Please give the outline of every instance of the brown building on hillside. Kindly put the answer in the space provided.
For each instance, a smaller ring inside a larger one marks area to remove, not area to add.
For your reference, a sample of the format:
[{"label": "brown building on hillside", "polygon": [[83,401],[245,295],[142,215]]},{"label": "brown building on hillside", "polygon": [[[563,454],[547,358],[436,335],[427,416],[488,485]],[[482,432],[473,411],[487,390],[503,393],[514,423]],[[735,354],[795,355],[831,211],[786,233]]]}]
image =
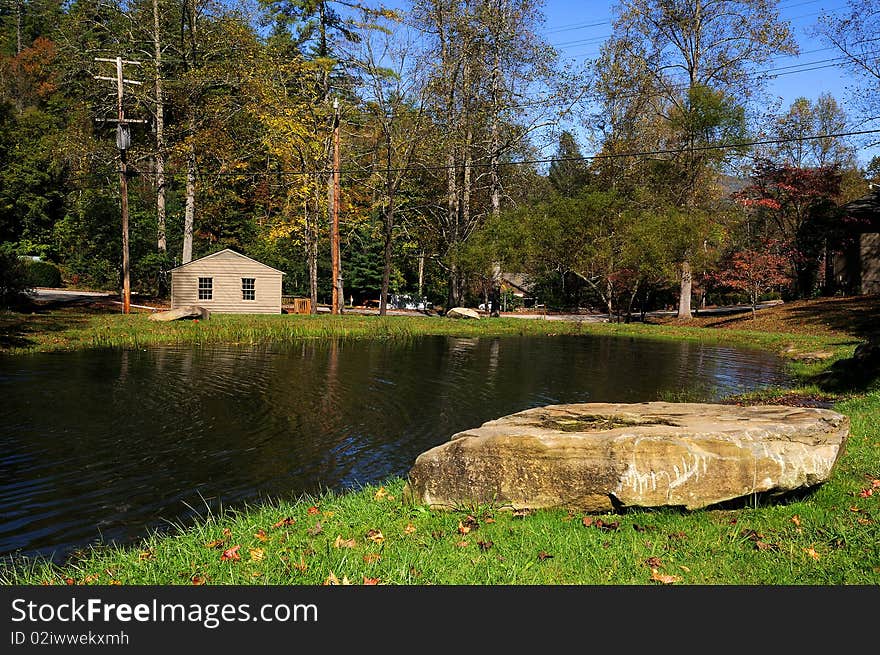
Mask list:
[{"label": "brown building on hillside", "polygon": [[283,272],[229,249],[225,249],[171,269],[171,309],[189,305],[198,305],[206,308],[212,313],[266,314],[281,314],[281,293]]},{"label": "brown building on hillside", "polygon": [[870,193],[842,206],[844,224],[846,225],[846,234],[833,259],[834,289],[847,295],[880,294],[880,188],[874,188]]}]

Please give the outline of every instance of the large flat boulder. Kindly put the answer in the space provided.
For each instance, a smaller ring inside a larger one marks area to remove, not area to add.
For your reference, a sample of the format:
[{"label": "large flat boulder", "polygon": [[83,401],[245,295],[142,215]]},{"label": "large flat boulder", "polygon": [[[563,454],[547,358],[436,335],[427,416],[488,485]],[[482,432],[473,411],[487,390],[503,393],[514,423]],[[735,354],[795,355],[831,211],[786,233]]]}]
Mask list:
[{"label": "large flat boulder", "polygon": [[446,317],[461,319],[481,319],[480,314],[475,310],[463,307],[456,307],[449,309],[446,313]]},{"label": "large flat boulder", "polygon": [[153,313],[148,318],[153,321],[168,321],[194,319],[208,320],[210,316],[210,311],[206,308],[195,305],[188,305],[166,311]]},{"label": "large flat boulder", "polygon": [[473,503],[488,503],[515,508],[567,507],[587,511],[602,511],[632,507],[676,506],[697,509],[758,493],[783,494],[827,482],[849,435],[849,418],[832,410],[783,406],[741,406],[713,404],[652,402],[636,404],[593,403],[545,406],[513,414],[456,434],[449,441],[419,455],[409,473],[405,498],[437,508],[451,508]]}]

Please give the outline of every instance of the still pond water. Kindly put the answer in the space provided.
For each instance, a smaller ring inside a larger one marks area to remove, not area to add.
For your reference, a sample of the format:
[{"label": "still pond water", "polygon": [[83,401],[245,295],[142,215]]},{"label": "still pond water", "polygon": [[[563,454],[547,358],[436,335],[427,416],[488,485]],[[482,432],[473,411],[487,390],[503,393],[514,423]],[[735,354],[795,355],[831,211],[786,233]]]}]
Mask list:
[{"label": "still pond water", "polygon": [[463,339],[436,336],[396,342],[373,341],[309,342],[273,347],[171,347],[44,354],[0,360],[0,554],[42,555],[61,561],[73,550],[94,543],[129,543],[154,530],[194,519],[196,511],[325,490],[345,490],[407,473],[418,454],[447,440],[453,433],[514,412],[546,404],[584,402],[634,402],[664,399],[706,400],[787,381],[781,361],[769,353],[688,343],[585,336]]}]

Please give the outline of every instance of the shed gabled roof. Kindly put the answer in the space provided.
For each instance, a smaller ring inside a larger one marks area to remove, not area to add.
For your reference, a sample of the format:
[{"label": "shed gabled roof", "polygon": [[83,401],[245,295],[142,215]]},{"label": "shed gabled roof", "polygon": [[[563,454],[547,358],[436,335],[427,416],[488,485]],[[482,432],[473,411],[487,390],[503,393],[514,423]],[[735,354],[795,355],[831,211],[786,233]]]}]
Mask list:
[{"label": "shed gabled roof", "polygon": [[840,208],[847,214],[856,217],[876,217],[880,216],[880,189],[876,189],[867,194],[844,205]]},{"label": "shed gabled roof", "polygon": [[246,256],[231,249],[227,248],[222,250],[191,261],[172,268],[171,271],[177,270],[191,265],[197,262],[201,262],[228,253],[245,260],[255,263],[272,271],[287,275],[284,272],[269,266],[263,263]]}]

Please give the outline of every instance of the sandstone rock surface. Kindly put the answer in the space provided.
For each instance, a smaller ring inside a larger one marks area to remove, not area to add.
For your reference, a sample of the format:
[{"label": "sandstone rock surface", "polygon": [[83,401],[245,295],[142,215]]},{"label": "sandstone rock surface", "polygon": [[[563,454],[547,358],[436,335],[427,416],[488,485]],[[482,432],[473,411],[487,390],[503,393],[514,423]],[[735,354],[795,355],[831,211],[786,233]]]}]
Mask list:
[{"label": "sandstone rock surface", "polygon": [[827,482],[849,435],[849,418],[832,410],[783,406],[740,406],[715,404],[653,402],[634,404],[588,403],[540,407],[513,414],[455,434],[451,440],[419,455],[409,473],[405,498],[437,508],[454,508],[470,503],[487,503],[514,508],[568,507],[590,512],[633,507],[679,506],[694,510],[757,493],[783,494]]},{"label": "sandstone rock surface", "polygon": [[170,321],[188,319],[197,319],[206,320],[210,318],[210,314],[209,310],[203,307],[195,305],[189,305],[167,311],[154,313],[149,316],[149,320],[158,321]]},{"label": "sandstone rock surface", "polygon": [[467,319],[480,319],[480,314],[475,310],[463,307],[454,307],[446,312],[446,316],[450,318]]}]

